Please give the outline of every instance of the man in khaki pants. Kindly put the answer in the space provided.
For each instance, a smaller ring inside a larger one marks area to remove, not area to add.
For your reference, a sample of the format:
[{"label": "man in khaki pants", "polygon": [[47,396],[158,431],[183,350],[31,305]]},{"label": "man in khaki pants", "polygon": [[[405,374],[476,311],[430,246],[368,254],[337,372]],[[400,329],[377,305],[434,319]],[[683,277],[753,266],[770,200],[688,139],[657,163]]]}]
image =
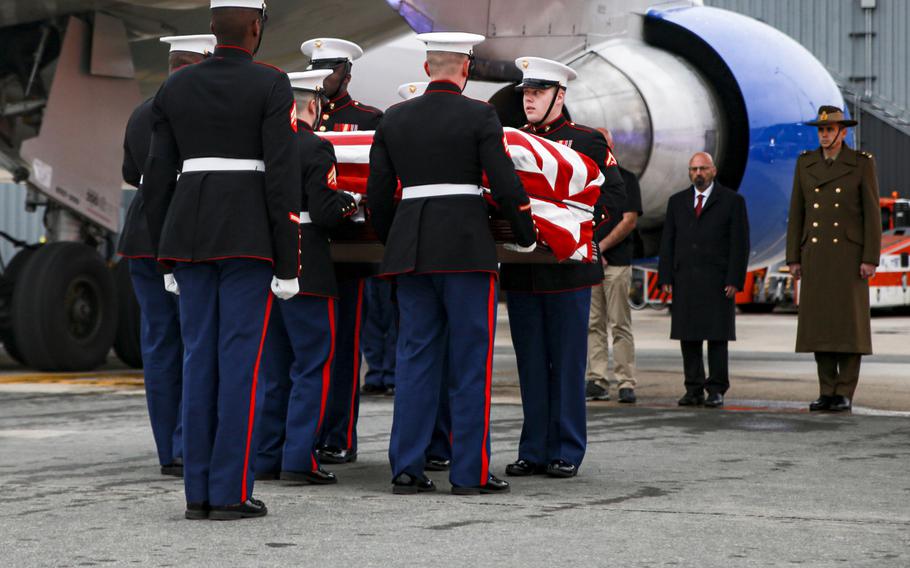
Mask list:
[{"label": "man in khaki pants", "polygon": [[[640,190],[636,176],[619,166],[626,188],[627,198],[622,217],[607,236],[599,243],[602,253],[605,275],[603,283],[593,288],[590,312],[588,338],[588,357],[586,379],[586,399],[591,400],[609,400],[608,366],[609,362],[608,334],[612,333],[613,341],[614,375],[618,383],[618,398],[621,403],[636,403],[634,369],[634,341],[631,324],[631,312],[628,300],[631,283],[632,233],[642,212]],[[612,150],[612,138],[607,131],[603,131]]]}]

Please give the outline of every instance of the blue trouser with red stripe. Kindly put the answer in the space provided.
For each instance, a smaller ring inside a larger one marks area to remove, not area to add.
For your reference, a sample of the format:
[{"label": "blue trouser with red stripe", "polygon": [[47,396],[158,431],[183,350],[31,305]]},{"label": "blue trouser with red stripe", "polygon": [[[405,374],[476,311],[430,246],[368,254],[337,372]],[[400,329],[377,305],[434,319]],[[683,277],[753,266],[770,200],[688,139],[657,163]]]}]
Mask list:
[{"label": "blue trouser with red stripe", "polygon": [[524,418],[519,447],[519,458],[537,464],[546,464],[557,459],[580,467],[586,448],[585,374],[587,350],[587,335],[591,293],[590,287],[579,291],[547,293],[531,293],[507,292],[507,306],[511,333],[517,361]]},{"label": "blue trouser with red stripe", "polygon": [[160,464],[167,465],[182,457],[183,449],[180,409],[182,393],[182,371],[183,349],[179,319],[178,298],[164,289],[163,277],[157,270],[158,263],[153,259],[129,259],[129,269],[134,292],[140,307],[141,314],[140,335],[146,397],[152,431]]},{"label": "blue trouser with red stripe", "polygon": [[336,335],[336,348],[328,399],[319,445],[343,449],[356,452],[357,448],[356,426],[359,410],[359,389],[362,358],[360,344],[360,339],[363,317],[365,278],[353,278],[340,280],[338,284],[338,323]]},{"label": "blue trouser with red stripe", "polygon": [[287,301],[279,303],[277,310],[273,310],[261,364],[265,390],[265,399],[256,428],[256,472],[311,471],[318,469],[319,465],[315,452],[318,434],[324,416],[331,375],[336,327],[335,299],[313,296],[299,295]]},{"label": "blue trouser with red stripe", "polygon": [[200,263],[178,263],[174,271],[180,290],[180,319],[185,351],[183,373],[184,381],[182,410],[184,445],[184,479],[187,503],[209,502],[214,507],[243,502],[252,495],[254,457],[252,443],[254,425],[263,390],[256,387],[260,377],[259,366],[274,297],[269,290],[273,270],[268,262],[246,259],[227,259]]},{"label": "blue trouser with red stripe", "polygon": [[[490,449],[489,423],[490,415],[490,398],[498,287],[495,274],[483,272],[408,274],[397,277],[400,318],[393,424],[389,452],[393,478],[402,473],[418,476],[423,474],[426,452],[429,446],[437,417],[441,386],[447,379],[452,429],[452,463],[449,480],[455,486],[476,486],[486,484],[489,477]],[[446,373],[446,356],[449,368]]]},{"label": "blue trouser with red stripe", "polygon": [[364,378],[364,384],[389,387],[394,385],[395,367],[395,356],[398,332],[398,309],[393,297],[393,284],[388,280],[376,277],[366,279],[365,290],[365,308],[364,322],[361,337],[362,353],[369,367]]},{"label": "blue trouser with red stripe", "polygon": [[449,403],[448,384],[449,386],[448,374],[443,381],[440,391],[439,405],[437,410],[435,424],[428,448],[425,454],[427,458],[433,457],[433,458],[450,460],[452,458],[451,421],[451,412]]}]

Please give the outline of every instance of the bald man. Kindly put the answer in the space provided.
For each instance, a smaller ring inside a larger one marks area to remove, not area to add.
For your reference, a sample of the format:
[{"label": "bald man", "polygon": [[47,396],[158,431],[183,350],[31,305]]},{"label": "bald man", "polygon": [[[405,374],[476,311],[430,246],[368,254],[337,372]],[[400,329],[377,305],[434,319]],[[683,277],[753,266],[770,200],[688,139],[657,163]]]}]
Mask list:
[{"label": "bald man", "polygon": [[[659,282],[666,293],[672,293],[672,312],[671,339],[680,340],[684,366],[686,394],[679,400],[679,406],[695,406],[722,407],[729,386],[727,341],[735,340],[735,293],[743,288],[750,250],[748,222],[745,201],[739,194],[715,181],[717,171],[711,155],[700,151],[690,159],[688,171],[692,186],[672,196],[669,201],[663,229],[659,262]],[[702,350],[704,341],[708,341],[709,376],[706,377]]]}]

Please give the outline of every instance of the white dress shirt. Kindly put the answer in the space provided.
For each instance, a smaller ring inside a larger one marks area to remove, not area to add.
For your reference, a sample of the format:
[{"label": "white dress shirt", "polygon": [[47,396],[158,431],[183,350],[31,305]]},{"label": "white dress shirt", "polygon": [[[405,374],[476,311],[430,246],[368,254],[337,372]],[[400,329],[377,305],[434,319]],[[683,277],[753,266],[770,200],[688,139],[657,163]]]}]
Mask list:
[{"label": "white dress shirt", "polygon": [[697,208],[698,202],[698,196],[703,194],[702,206],[703,208],[706,203],[713,189],[713,181],[704,192],[700,193],[697,188],[693,185],[693,189],[695,195],[693,199],[693,206]]}]

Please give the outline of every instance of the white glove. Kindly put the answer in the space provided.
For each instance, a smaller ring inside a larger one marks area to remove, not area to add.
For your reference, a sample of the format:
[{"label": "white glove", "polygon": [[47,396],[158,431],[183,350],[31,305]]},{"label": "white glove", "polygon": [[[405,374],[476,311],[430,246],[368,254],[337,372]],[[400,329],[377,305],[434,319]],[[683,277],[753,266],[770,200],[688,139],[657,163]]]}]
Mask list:
[{"label": "white glove", "polygon": [[536,242],[531,245],[526,247],[520,245],[516,243],[506,243],[503,245],[504,249],[512,252],[521,253],[532,253],[536,248],[537,244]]},{"label": "white glove", "polygon": [[349,191],[345,191],[343,192],[349,195],[354,199],[355,203],[355,205],[359,206],[363,198],[362,194]]},{"label": "white glove", "polygon": [[166,291],[173,294],[178,295],[180,294],[179,287],[174,275],[172,273],[164,275],[164,286]]},{"label": "white glove", "polygon": [[272,292],[281,300],[287,300],[295,296],[299,293],[299,283],[297,278],[289,279],[279,279],[273,276],[271,287]]}]

